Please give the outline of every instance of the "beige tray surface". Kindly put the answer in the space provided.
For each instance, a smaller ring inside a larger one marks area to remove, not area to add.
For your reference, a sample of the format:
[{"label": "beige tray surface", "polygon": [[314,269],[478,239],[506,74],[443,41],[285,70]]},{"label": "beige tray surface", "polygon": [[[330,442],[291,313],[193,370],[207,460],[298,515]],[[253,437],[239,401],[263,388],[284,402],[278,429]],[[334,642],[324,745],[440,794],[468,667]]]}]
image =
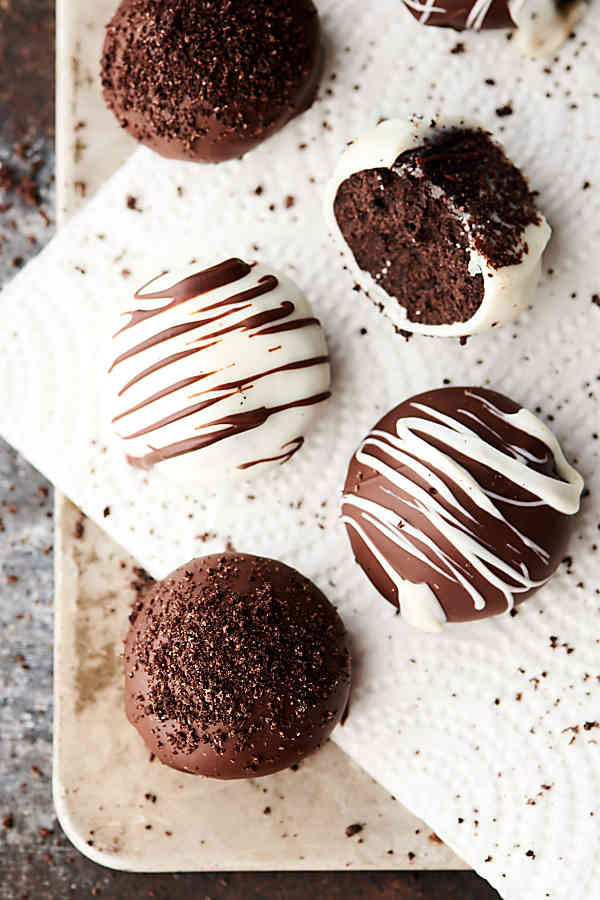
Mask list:
[{"label": "beige tray surface", "polygon": [[[409,813],[331,742],[298,770],[244,783],[210,782],[177,773],[149,760],[149,755],[122,712],[121,643],[126,630],[135,562],[95,524],[85,520],[82,538],[74,537],[82,514],[60,494],[56,500],[56,605],[54,788],[57,813],[69,837],[81,851],[103,865],[136,871],[382,868],[447,869],[467,868],[448,848],[436,841],[429,828]],[[104,26],[114,8],[114,0],[57,0],[57,167],[59,219],[66,220],[134,150],[133,141],[116,129],[100,98],[96,72]],[[349,840],[344,830],[354,822],[367,823],[364,831]]]}]

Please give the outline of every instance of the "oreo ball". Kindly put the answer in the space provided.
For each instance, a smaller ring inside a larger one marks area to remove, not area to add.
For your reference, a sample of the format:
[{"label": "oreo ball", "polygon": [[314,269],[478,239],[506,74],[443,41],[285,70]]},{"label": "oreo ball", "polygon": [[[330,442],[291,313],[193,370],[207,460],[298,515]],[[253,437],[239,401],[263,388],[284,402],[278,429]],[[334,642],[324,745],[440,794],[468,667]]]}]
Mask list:
[{"label": "oreo ball", "polygon": [[477,620],[509,611],[546,584],[564,556],[583,487],[582,477],[569,465],[552,431],[536,416],[501,394],[483,388],[449,387],[422,393],[400,404],[379,421],[358,448],[349,465],[343,501],[343,515],[355,558],[382,596],[397,607],[409,623],[424,630],[437,631],[446,623]]},{"label": "oreo ball", "polygon": [[125,648],[125,711],[149,748],[163,763],[182,772],[222,779],[237,779],[268,775],[295,764],[324,743],[348,706],[351,664],[347,631],[333,606],[313,583],[281,562],[245,554],[227,553],[193,560],[154,585],[134,609]]},{"label": "oreo ball", "polygon": [[245,154],[310,106],[315,98],[322,65],[322,50],[318,15],[312,0],[266,0],[260,3],[238,0],[217,3],[207,0],[123,0],[107,27],[102,60],[102,87],[105,101],[123,128],[139,141],[165,157],[200,162],[219,162]]}]

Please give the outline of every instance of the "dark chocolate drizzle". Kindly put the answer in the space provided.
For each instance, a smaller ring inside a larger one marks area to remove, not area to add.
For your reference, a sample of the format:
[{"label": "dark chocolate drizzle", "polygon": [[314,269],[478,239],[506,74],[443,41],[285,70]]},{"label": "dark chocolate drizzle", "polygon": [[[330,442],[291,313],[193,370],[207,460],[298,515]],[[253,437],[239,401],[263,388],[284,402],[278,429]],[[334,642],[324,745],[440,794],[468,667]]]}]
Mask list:
[{"label": "dark chocolate drizzle", "polygon": [[174,354],[148,367],[128,382],[119,392],[118,396],[121,396],[131,387],[147,376],[162,368],[203,350],[215,345],[217,341],[211,343],[202,347],[194,348]]},{"label": "dark chocolate drizzle", "polygon": [[273,415],[289,409],[308,406],[325,401],[331,396],[331,392],[327,391],[299,400],[269,408],[265,407],[241,413],[232,414],[208,423],[204,427],[209,427],[225,425],[230,427],[167,445],[162,448],[151,448],[151,452],[141,457],[126,456],[128,463],[135,467],[147,470],[153,467],[158,462],[201,449],[205,448],[220,441],[261,426]]},{"label": "dark chocolate drizzle", "polygon": [[282,464],[290,460],[295,453],[300,450],[304,443],[304,437],[300,436],[282,445],[280,449],[285,450],[286,446],[291,448],[280,455],[261,459],[244,463],[238,466],[238,469],[245,470],[260,464],[270,462],[281,461]]},{"label": "dark chocolate drizzle", "polygon": [[144,300],[170,298],[183,302],[190,299],[241,279],[250,273],[251,266],[238,258],[230,258],[230,259],[208,268],[180,281],[170,288],[156,292],[143,294],[143,290],[156,279],[150,281],[135,294],[135,298]]},{"label": "dark chocolate drizzle", "polygon": [[[149,338],[126,351],[115,360],[109,370],[110,373],[121,362],[138,354],[151,347],[188,332],[224,318],[245,308],[251,308],[249,303],[244,306],[229,310],[212,317],[170,327]],[[271,310],[267,310],[253,315],[228,327],[220,329],[202,337],[202,341],[220,337],[235,331],[249,331],[269,323],[292,315],[295,310],[293,301],[281,301],[280,307]],[[311,319],[299,319],[285,325],[266,329],[257,333],[262,335],[295,329],[319,321]],[[277,286],[278,282],[267,290],[263,287],[254,289],[254,297],[269,292]],[[252,294],[248,290],[245,294]]]},{"label": "dark chocolate drizzle", "polygon": [[272,374],[288,371],[292,371],[323,364],[329,362],[329,356],[323,354],[322,356],[314,357],[303,360],[299,360],[270,369],[263,372],[234,381],[229,382],[218,385],[210,389],[213,391],[236,389],[249,386],[254,382],[259,380]]},{"label": "dark chocolate drizzle", "polygon": [[[205,393],[228,392],[218,397],[190,406],[176,414],[164,418],[140,431],[122,438],[126,440],[136,438],[199,411],[233,395],[243,388],[250,389],[256,381],[273,374],[288,371],[292,371],[323,364],[329,362],[329,357],[325,355],[297,361],[277,367],[234,381],[215,386]],[[211,372],[183,380],[158,392],[151,397],[113,419],[113,423],[124,417],[177,390],[205,378],[215,372]],[[199,393],[190,397],[200,396]]]},{"label": "dark chocolate drizzle", "polygon": [[[148,282],[134,295],[135,299],[143,300],[160,299],[169,299],[173,301],[157,309],[145,310],[141,309],[129,311],[130,320],[118,333],[122,332],[144,320],[151,318],[195,297],[235,282],[247,276],[251,270],[251,266],[239,259],[233,258],[194,274],[170,287],[154,292],[143,294],[143,290],[159,278],[167,274],[166,270]],[[234,302],[232,298],[224,303]],[[223,304],[215,304],[216,307]]]},{"label": "dark chocolate drizzle", "polygon": [[293,321],[265,328],[258,332],[257,332],[249,337],[261,336],[275,334],[310,326],[315,325],[320,325],[320,322],[317,318],[311,317],[300,318]]},{"label": "dark chocolate drizzle", "polygon": [[[232,311],[227,312],[211,318],[200,321],[189,322],[170,327],[149,338],[126,351],[115,360],[109,370],[111,373],[117,365],[125,360],[134,356],[156,345],[193,330],[229,315]],[[219,332],[206,337],[208,338],[216,336],[221,333]]]},{"label": "dark chocolate drizzle", "polygon": [[217,397],[213,397],[199,402],[169,415],[134,433],[123,436],[123,440],[128,440],[143,436],[174,422],[178,421],[212,406],[224,399],[232,396],[237,392],[233,391],[228,394]]},{"label": "dark chocolate drizzle", "polygon": [[[201,374],[197,376],[187,378],[179,381],[155,393],[150,397],[121,413],[112,419],[113,424],[128,415],[141,409],[155,401],[176,391],[192,385],[216,373],[214,371]],[[120,395],[124,392],[121,390]]]}]

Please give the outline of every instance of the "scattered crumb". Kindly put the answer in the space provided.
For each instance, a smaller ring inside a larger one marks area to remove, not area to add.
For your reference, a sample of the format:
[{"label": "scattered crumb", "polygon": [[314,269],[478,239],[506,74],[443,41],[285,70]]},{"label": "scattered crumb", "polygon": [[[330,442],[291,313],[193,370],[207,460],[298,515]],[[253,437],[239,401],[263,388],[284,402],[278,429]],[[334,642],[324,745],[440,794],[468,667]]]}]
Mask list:
[{"label": "scattered crumb", "polygon": [[73,535],[76,539],[82,539],[85,532],[84,523],[86,516],[82,513],[75,524],[74,528]]}]

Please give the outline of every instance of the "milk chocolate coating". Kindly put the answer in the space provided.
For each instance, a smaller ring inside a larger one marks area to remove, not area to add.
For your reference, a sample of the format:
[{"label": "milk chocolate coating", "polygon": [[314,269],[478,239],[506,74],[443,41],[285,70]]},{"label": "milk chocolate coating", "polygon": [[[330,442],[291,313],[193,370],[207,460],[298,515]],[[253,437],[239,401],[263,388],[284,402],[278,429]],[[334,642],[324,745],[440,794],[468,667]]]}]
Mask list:
[{"label": "milk chocolate coating", "polygon": [[309,108],[315,98],[322,66],[322,50],[318,15],[312,0],[267,0],[263,3],[235,0],[216,4],[210,0],[123,0],[107,27],[102,60],[102,84],[105,101],[123,127],[139,141],[165,157],[200,162],[217,162],[239,157],[283,127],[289,120]]},{"label": "milk chocolate coating", "polygon": [[[570,503],[577,506],[582,485],[581,477],[565,462],[557,472],[557,456],[550,437],[547,442],[534,435],[539,419],[524,411],[526,418],[510,418],[522,408],[508,398],[488,389],[455,387],[429,391],[405,401],[381,419],[350,461],[345,487],[343,512],[355,559],[384,598],[399,608],[415,590],[411,585],[427,586],[449,622],[469,621],[499,614],[528,598],[551,576],[564,556],[573,518],[531,492],[541,484],[536,472],[544,475],[542,496],[553,498],[555,490],[569,492]],[[480,461],[486,450],[477,439],[506,456],[493,465]],[[460,450],[446,443],[466,435],[466,428],[472,433]],[[457,463],[468,476],[463,481],[453,465]],[[485,602],[476,609],[475,593]],[[443,464],[435,454],[439,450],[444,456]]]},{"label": "milk chocolate coating", "polygon": [[334,608],[317,587],[294,570],[280,562],[244,554],[227,553],[193,560],[154,586],[134,610],[125,647],[125,706],[127,715],[153,753],[165,764],[182,772],[226,779],[247,778],[271,774],[298,762],[324,742],[344,714],[350,691],[350,653],[344,625]]},{"label": "milk chocolate coating", "polygon": [[[407,8],[415,18],[428,25],[453,28],[458,31],[468,28],[467,22],[475,4],[475,0],[441,0],[430,5],[435,9],[425,19],[427,4],[426,0],[422,0],[422,3],[406,3]],[[480,27],[486,29],[514,28],[515,24],[510,15],[508,0],[492,0],[487,13]]]},{"label": "milk chocolate coating", "polygon": [[[543,19],[547,19],[549,12],[554,17],[553,28],[560,32],[560,18],[567,19],[581,0],[545,0],[541,5],[525,1],[511,5],[510,0],[404,0],[405,5],[414,17],[423,24],[432,26],[453,28],[458,31],[488,29],[515,29],[526,23],[531,32],[535,32],[537,20],[541,9]],[[566,33],[554,47],[555,50],[566,37]]]}]

